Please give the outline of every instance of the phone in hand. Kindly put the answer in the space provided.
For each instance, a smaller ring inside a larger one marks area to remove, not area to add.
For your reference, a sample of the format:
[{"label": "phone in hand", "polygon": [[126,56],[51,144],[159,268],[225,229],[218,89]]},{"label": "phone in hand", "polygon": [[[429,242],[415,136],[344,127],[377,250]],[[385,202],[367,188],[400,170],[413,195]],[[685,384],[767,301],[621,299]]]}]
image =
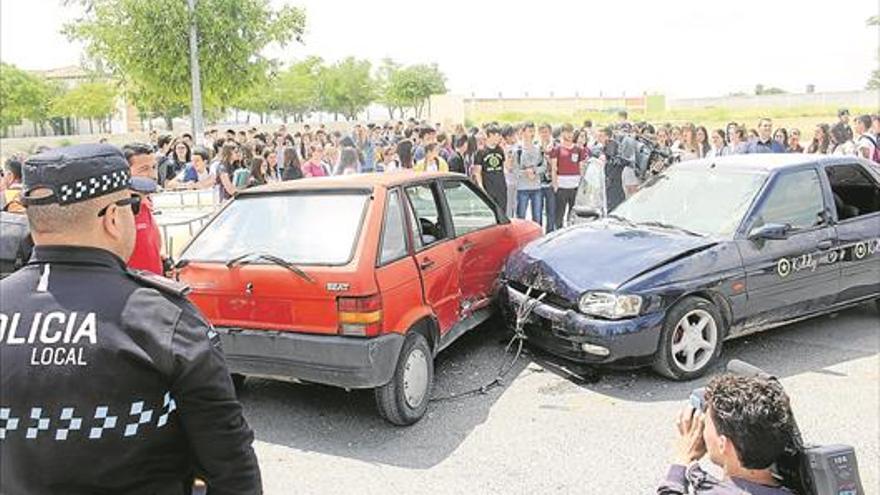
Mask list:
[{"label": "phone in hand", "polygon": [[692,391],[689,397],[689,402],[696,412],[700,412],[700,413],[705,411],[705,388],[699,388]]}]

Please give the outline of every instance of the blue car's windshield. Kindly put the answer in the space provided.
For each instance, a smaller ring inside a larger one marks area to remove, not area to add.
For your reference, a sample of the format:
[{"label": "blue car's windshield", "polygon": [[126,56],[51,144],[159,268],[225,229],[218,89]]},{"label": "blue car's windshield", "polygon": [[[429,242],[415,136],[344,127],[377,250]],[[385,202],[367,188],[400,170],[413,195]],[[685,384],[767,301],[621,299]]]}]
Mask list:
[{"label": "blue car's windshield", "polygon": [[653,182],[649,182],[638,192],[614,210],[612,214],[636,223],[654,222],[674,226],[704,235],[726,237],[732,235],[767,177],[765,172],[681,167],[673,167]]}]

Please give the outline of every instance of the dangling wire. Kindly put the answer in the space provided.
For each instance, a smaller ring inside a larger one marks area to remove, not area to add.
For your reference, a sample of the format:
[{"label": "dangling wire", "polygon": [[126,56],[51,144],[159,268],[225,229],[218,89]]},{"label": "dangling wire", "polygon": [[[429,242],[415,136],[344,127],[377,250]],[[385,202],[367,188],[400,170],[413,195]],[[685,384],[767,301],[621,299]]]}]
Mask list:
[{"label": "dangling wire", "polygon": [[450,401],[487,393],[498,386],[502,385],[505,377],[513,368],[521,356],[526,335],[523,328],[528,318],[534,310],[546,296],[546,292],[541,294],[536,298],[529,297],[533,287],[529,286],[526,291],[524,301],[516,308],[514,334],[508,342],[505,348],[505,355],[509,353],[515,342],[517,347],[513,357],[508,363],[502,362],[494,379],[482,386],[465,391],[442,396],[432,397],[431,402]]}]

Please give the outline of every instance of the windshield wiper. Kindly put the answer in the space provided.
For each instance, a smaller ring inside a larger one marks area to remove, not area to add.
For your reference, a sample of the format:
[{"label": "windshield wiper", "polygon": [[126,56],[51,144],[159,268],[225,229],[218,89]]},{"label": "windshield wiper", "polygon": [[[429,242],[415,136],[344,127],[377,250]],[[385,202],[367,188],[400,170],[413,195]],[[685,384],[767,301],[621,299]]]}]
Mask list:
[{"label": "windshield wiper", "polygon": [[230,268],[241,261],[249,257],[254,256],[258,253],[248,252],[230,259],[225,262],[226,266]]},{"label": "windshield wiper", "polygon": [[299,276],[310,283],[314,284],[317,282],[309,275],[292,263],[272,254],[264,253],[250,252],[232,258],[225,263],[228,268],[238,265],[242,265],[251,263],[256,260],[260,259],[268,261],[283,267]]},{"label": "windshield wiper", "polygon": [[692,236],[700,237],[704,237],[704,235],[681,227],[657,221],[649,221],[647,222],[640,222],[639,225],[650,226],[680,231]]}]

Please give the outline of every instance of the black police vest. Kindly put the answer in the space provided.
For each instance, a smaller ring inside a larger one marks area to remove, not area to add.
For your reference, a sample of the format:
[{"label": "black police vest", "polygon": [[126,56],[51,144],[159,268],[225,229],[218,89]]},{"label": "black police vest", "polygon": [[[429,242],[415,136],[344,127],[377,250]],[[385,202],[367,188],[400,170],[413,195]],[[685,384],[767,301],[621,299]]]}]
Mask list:
[{"label": "black police vest", "polygon": [[[191,354],[193,361],[222,360],[221,352],[208,349],[206,325],[183,297],[183,290],[170,282],[158,285],[127,272],[121,260],[105,250],[87,248],[37,247],[32,262],[0,283],[0,494],[78,493],[179,493],[192,480],[194,465],[190,443],[182,431],[174,386],[189,369],[185,357]],[[242,452],[250,451],[251,431],[240,421]],[[205,386],[226,379],[222,371],[192,379],[205,381]],[[233,396],[227,402],[230,418],[241,411]],[[198,329],[189,335],[181,330],[182,324]],[[217,383],[218,390],[232,389],[227,383]]]}]

